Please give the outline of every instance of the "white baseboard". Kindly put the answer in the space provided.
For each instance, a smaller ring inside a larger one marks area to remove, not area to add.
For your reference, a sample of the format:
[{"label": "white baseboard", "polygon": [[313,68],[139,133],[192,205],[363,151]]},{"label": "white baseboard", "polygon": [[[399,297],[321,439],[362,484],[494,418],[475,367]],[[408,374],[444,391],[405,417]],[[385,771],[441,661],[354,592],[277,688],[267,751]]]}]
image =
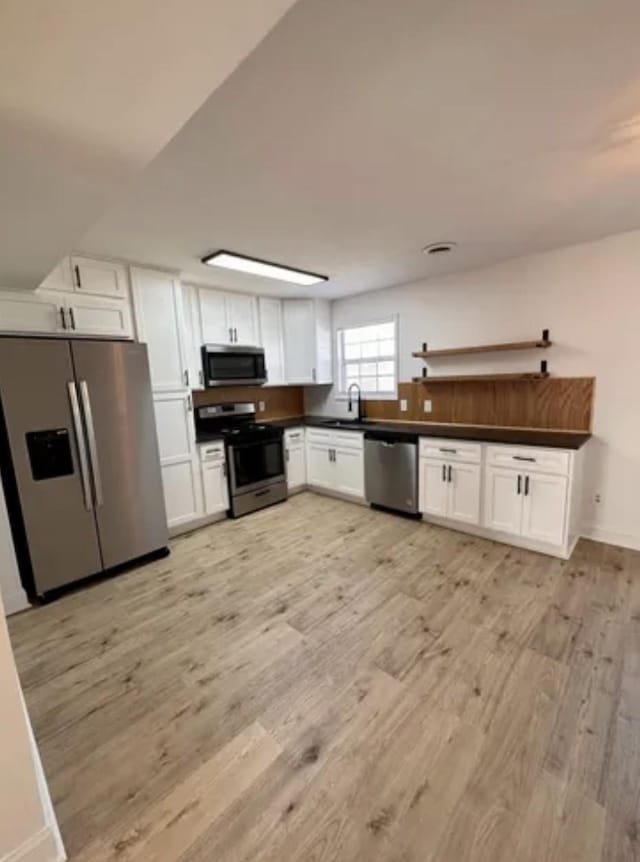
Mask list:
[{"label": "white baseboard", "polygon": [[582,528],[581,533],[582,537],[599,542],[615,545],[634,550],[640,550],[640,536],[633,534],[603,528],[593,525],[587,525]]},{"label": "white baseboard", "polygon": [[25,841],[21,845],[2,857],[0,862],[63,862],[65,855],[61,855],[55,835],[49,826],[45,826],[38,832]]}]

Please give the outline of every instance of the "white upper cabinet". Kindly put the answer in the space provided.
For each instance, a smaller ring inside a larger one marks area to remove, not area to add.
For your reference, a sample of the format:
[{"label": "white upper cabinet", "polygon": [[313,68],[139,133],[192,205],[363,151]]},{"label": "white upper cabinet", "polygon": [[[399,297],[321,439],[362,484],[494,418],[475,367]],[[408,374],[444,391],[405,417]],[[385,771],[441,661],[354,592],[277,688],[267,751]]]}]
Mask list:
[{"label": "white upper cabinet", "polygon": [[233,343],[237,344],[254,346],[259,344],[257,305],[255,297],[242,294],[227,294],[227,309],[228,321],[233,333]]},{"label": "white upper cabinet", "polygon": [[182,310],[180,282],[171,274],[146,269],[132,268],[131,273],[135,314],[139,339],[147,344],[152,386],[155,392],[180,391],[189,387],[189,374],[184,341],[184,324]]},{"label": "white upper cabinet", "polygon": [[7,332],[61,334],[65,332],[67,328],[66,308],[62,297],[50,292],[5,291],[0,293],[0,331]]},{"label": "white upper cabinet", "polygon": [[286,381],[292,383],[332,383],[332,371],[331,334],[329,303],[324,300],[302,299],[284,300],[283,305],[284,358]]},{"label": "white upper cabinet", "polygon": [[227,306],[225,294],[217,291],[205,288],[199,288],[199,300],[202,329],[203,344],[230,344],[232,340],[232,330],[227,321]]},{"label": "white upper cabinet", "polygon": [[203,343],[210,344],[238,344],[254,346],[259,344],[257,307],[256,297],[240,294],[229,294],[207,288],[200,288],[199,293]]},{"label": "white upper cabinet", "polygon": [[282,302],[277,299],[261,297],[259,301],[259,314],[261,343],[264,349],[268,380],[269,384],[281,384],[285,382],[283,334],[282,313]]},{"label": "white upper cabinet", "polygon": [[182,306],[184,326],[184,337],[190,389],[204,389],[204,381],[201,349],[204,342],[203,339],[197,286],[182,284]]},{"label": "white upper cabinet", "polygon": [[119,338],[131,338],[133,334],[133,328],[130,304],[119,300],[111,300],[104,297],[76,294],[66,297],[66,311],[67,327],[71,329],[71,334],[80,334]]},{"label": "white upper cabinet", "polygon": [[71,256],[71,272],[73,289],[81,293],[116,298],[125,298],[128,294],[128,287],[127,270],[125,266],[114,262],[97,260],[79,256]]}]

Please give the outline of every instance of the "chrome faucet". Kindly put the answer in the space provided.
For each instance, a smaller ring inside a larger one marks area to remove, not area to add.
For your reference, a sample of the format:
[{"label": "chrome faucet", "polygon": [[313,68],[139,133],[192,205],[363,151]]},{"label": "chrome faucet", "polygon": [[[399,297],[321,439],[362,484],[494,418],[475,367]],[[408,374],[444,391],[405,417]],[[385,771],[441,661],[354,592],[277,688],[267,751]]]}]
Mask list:
[{"label": "chrome faucet", "polygon": [[364,419],[364,415],[362,399],[360,386],[354,382],[348,388],[347,394],[348,396],[348,411],[352,413],[352,399],[351,392],[354,386],[356,387],[358,395],[357,396],[357,419],[360,423]]}]

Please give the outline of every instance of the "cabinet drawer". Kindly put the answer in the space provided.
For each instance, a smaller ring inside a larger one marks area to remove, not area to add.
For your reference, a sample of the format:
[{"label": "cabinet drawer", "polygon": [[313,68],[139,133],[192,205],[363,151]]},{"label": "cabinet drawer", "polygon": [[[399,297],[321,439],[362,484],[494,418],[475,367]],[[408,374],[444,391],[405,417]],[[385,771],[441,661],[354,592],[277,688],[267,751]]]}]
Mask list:
[{"label": "cabinet drawer", "polygon": [[419,451],[420,457],[444,459],[450,462],[456,462],[479,463],[481,459],[482,444],[461,440],[441,438],[428,438],[422,437],[419,441]]},{"label": "cabinet drawer", "polygon": [[307,442],[312,443],[324,444],[329,445],[333,435],[330,429],[317,428],[307,428],[305,433]]},{"label": "cabinet drawer", "polygon": [[224,460],[225,456],[224,444],[221,440],[220,442],[214,442],[200,445],[200,459],[203,463]]},{"label": "cabinet drawer", "polygon": [[304,430],[301,426],[297,428],[285,429],[284,436],[286,445],[291,448],[297,446],[301,446],[304,442]]},{"label": "cabinet drawer", "polygon": [[364,436],[362,432],[352,431],[334,431],[332,434],[332,446],[343,449],[357,449],[362,450],[364,447]]},{"label": "cabinet drawer", "polygon": [[526,447],[502,445],[489,445],[487,449],[487,465],[499,467],[510,467],[531,472],[541,472],[565,475],[569,472],[571,460],[571,453],[567,451],[535,447]]}]

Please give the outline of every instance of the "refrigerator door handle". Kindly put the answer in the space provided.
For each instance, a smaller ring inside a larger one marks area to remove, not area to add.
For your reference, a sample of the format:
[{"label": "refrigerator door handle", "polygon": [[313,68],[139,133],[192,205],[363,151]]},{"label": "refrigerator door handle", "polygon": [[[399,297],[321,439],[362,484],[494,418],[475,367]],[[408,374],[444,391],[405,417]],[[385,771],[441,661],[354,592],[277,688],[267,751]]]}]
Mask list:
[{"label": "refrigerator door handle", "polygon": [[92,472],[95,502],[96,509],[103,505],[103,497],[101,476],[97,448],[92,412],[87,382],[82,379],[79,384],[83,412],[88,444],[88,448]]},{"label": "refrigerator door handle", "polygon": [[86,511],[92,511],[93,505],[89,475],[89,471],[84,433],[81,420],[77,391],[75,382],[71,381],[67,383],[68,393],[72,416],[80,469],[80,473]]}]

